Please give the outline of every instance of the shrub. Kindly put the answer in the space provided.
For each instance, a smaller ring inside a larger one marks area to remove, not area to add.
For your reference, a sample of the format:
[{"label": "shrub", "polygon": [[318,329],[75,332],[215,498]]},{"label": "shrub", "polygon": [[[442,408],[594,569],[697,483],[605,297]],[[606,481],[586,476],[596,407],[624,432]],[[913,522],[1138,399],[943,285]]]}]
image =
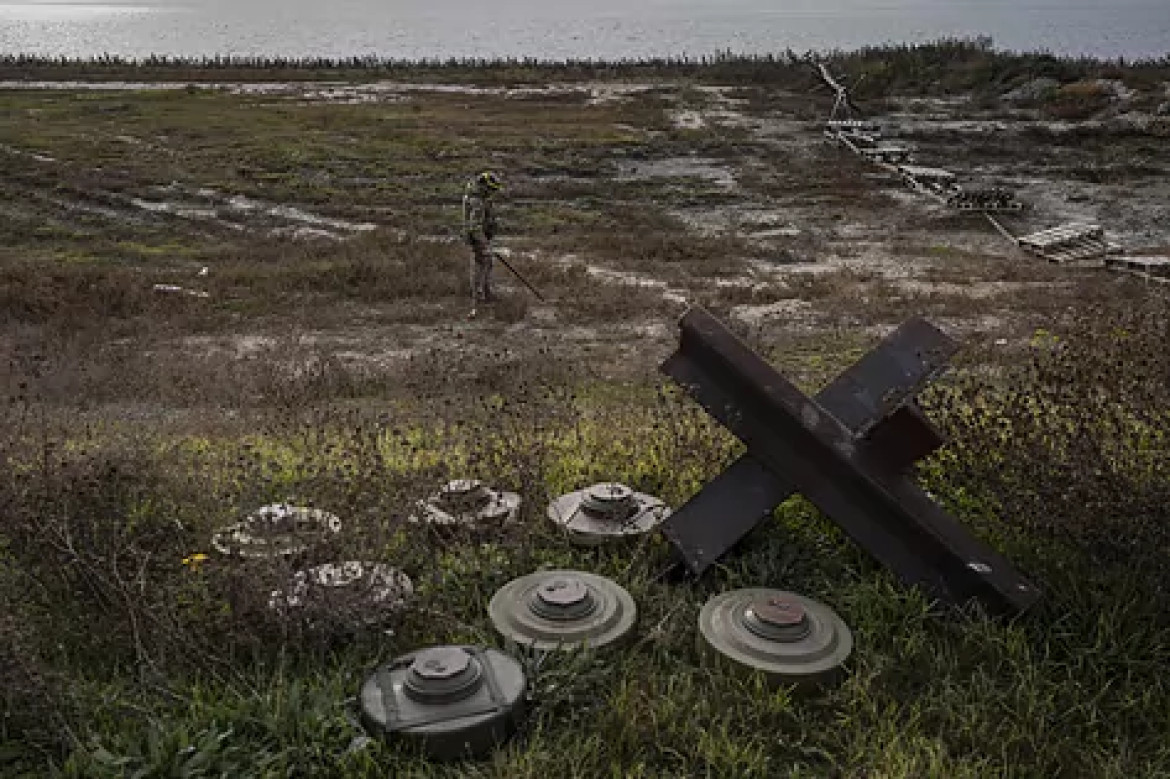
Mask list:
[{"label": "shrub", "polygon": [[942,407],[951,443],[944,454],[946,490],[992,507],[1008,525],[1074,548],[1096,564],[1140,570],[1156,588],[1170,587],[1170,526],[1164,511],[1170,496],[1170,369],[1166,345],[1170,336],[1170,306],[1161,297],[1135,304],[1115,299],[1072,311],[1049,329],[1037,331],[1030,344],[1031,364],[995,377],[968,377],[934,395],[932,401]]},{"label": "shrub", "polygon": [[1113,94],[1107,87],[1096,80],[1082,80],[1065,85],[1054,91],[1048,99],[1044,109],[1047,114],[1056,118],[1074,121],[1088,119],[1109,105]]}]

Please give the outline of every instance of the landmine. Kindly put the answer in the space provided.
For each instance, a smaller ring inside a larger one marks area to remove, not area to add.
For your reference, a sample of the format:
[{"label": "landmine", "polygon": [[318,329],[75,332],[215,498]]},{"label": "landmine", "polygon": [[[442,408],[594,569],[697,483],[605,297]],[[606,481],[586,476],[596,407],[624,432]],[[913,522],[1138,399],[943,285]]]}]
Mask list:
[{"label": "landmine", "polygon": [[303,553],[311,547],[340,532],[341,520],[336,516],[320,509],[282,504],[269,504],[258,509],[241,522],[229,526],[214,533],[211,542],[214,549],[224,555],[255,559],[270,559]]},{"label": "landmine", "polygon": [[619,538],[643,535],[652,531],[670,515],[670,511],[659,498],[634,491],[623,483],[603,482],[556,498],[548,505],[547,514],[552,521],[566,530],[572,542],[586,546],[594,546]]},{"label": "landmine", "polygon": [[366,561],[348,561],[339,563],[327,563],[294,573],[285,589],[273,591],[269,600],[269,608],[285,616],[300,616],[312,619],[341,619],[347,624],[362,626],[375,625],[400,612],[413,596],[413,583],[404,573],[386,564]]},{"label": "landmine", "polygon": [[713,597],[702,607],[699,617],[699,647],[702,655],[739,671],[763,674],[773,686],[793,685],[803,691],[810,691],[836,681],[842,674],[842,667],[853,647],[852,634],[841,618],[828,606],[794,593],[766,588],[750,588],[723,593]]},{"label": "landmine", "polygon": [[514,520],[519,510],[521,499],[517,493],[492,490],[476,479],[458,479],[447,482],[433,495],[417,504],[422,517],[412,515],[408,521],[440,526],[494,526]]},{"label": "landmine", "polygon": [[524,693],[527,683],[522,667],[517,660],[495,649],[465,646],[438,646],[403,655],[380,667],[365,680],[359,693],[360,719],[367,731],[388,741],[411,744],[433,759],[448,760],[483,756],[512,736],[524,714]]},{"label": "landmine", "polygon": [[1058,264],[1085,264],[1095,266],[1103,266],[1105,256],[1111,248],[1105,237],[1103,228],[1095,224],[1072,222],[1017,238],[1017,245],[1023,250]]},{"label": "landmine", "polygon": [[519,647],[540,652],[559,650],[570,651],[615,645],[632,635],[637,619],[637,610],[633,599],[627,591],[615,582],[591,573],[568,570],[552,570],[532,573],[509,582],[494,595],[489,604],[489,614],[495,628],[506,640],[510,649]]}]

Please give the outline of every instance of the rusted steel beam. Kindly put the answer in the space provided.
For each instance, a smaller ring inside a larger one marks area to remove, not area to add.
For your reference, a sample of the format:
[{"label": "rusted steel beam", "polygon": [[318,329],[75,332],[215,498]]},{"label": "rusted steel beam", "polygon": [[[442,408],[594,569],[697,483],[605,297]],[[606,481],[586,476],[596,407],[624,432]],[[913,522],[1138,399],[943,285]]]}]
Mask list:
[{"label": "rusted steel beam", "polygon": [[956,343],[924,319],[912,318],[901,325],[872,350],[845,371],[816,395],[816,402],[827,410],[855,435],[864,436],[908,402],[930,382],[947,369],[950,358],[959,350]]},{"label": "rusted steel beam", "polygon": [[[928,382],[946,368],[948,360],[958,348],[954,342],[924,320],[914,318],[900,326],[865,357],[816,394],[816,401],[858,435],[865,435],[864,445],[874,447],[877,458],[888,470],[902,471],[943,444],[942,436],[920,412],[905,405]],[[795,487],[745,454],[671,515],[661,529],[692,574],[701,575],[780,504],[796,492]],[[662,369],[670,374],[670,361]]]},{"label": "rusted steel beam", "polygon": [[[892,401],[928,379],[948,354],[946,343],[922,327],[922,320],[910,323],[890,348],[900,353],[897,369],[875,371],[873,381],[856,380],[870,375],[864,365],[831,386],[830,398],[851,424],[844,423],[816,400],[806,397],[706,311],[695,307],[680,320],[680,348],[662,366],[693,398],[748,446],[749,466],[742,459],[709,498],[699,498],[699,508],[665,530],[685,556],[689,531],[723,519],[724,504],[717,499],[734,491],[735,485],[751,481],[752,470],[769,472],[743,506],[755,510],[769,500],[799,491],[842,527],[847,534],[909,585],[918,585],[937,598],[955,604],[976,598],[994,612],[1015,612],[1029,607],[1039,596],[1039,591],[1016,572],[1006,559],[976,539],[903,474],[890,466],[882,444],[881,427],[857,409],[873,408],[873,414],[899,406]],[[892,424],[916,426],[920,417],[911,412]],[[904,345],[922,337],[927,345],[902,352]],[[743,515],[732,512],[738,523],[747,524]],[[869,427],[871,438],[858,434]]]}]

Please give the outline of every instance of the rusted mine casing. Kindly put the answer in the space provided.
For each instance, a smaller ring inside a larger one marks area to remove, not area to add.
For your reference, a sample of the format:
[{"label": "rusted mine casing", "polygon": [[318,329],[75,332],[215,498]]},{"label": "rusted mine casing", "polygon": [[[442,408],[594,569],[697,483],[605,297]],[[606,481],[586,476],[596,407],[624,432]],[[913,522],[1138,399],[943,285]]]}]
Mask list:
[{"label": "rusted mine casing", "polygon": [[641,536],[655,530],[672,512],[659,498],[635,491],[623,484],[616,482],[602,482],[561,496],[551,501],[547,509],[549,519],[564,530],[573,543],[584,546],[594,546],[621,539]]},{"label": "rusted mine casing", "polygon": [[340,533],[342,522],[336,515],[316,508],[283,504],[268,504],[250,514],[242,521],[220,529],[213,534],[211,541],[214,550],[226,556],[253,559],[271,559],[299,555]]},{"label": "rusted mine casing", "polygon": [[328,563],[295,572],[284,588],[271,592],[268,607],[282,616],[303,618],[309,621],[340,620],[355,628],[374,627],[399,614],[413,598],[414,588],[410,578],[401,571],[383,563],[351,560],[338,563]]},{"label": "rusted mine casing", "polygon": [[417,503],[417,514],[410,516],[409,521],[437,527],[494,528],[515,520],[522,502],[518,493],[492,489],[477,479],[456,479],[447,482],[428,498]]}]

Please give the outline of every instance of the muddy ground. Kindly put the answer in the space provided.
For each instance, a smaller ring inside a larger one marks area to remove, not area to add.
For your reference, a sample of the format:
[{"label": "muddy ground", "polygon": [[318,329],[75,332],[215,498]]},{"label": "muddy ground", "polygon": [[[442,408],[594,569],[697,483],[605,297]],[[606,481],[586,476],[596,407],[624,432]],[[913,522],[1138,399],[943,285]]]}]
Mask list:
[{"label": "muddy ground", "polygon": [[[1106,269],[1060,267],[1021,253],[979,214],[953,211],[824,138],[821,129],[832,102],[825,92],[667,81],[483,88],[435,84],[103,84],[7,82],[0,84],[0,215],[7,233],[0,249],[5,274],[3,347],[19,374],[58,375],[46,391],[116,403],[230,407],[246,400],[248,381],[301,381],[320,364],[386,392],[506,387],[510,376],[561,373],[609,380],[650,378],[676,341],[675,319],[692,303],[711,307],[801,382],[814,386],[908,316],[924,315],[956,337],[1011,353],[1054,317],[1092,297],[1163,294],[1159,285]],[[862,105],[889,138],[912,146],[916,164],[947,167],[966,183],[1013,188],[1027,209],[1001,220],[1016,235],[1075,221],[1098,222],[1125,254],[1170,254],[1170,150],[1163,120],[1129,107],[1134,97],[1121,93],[1098,115],[1079,121],[1057,120],[1009,100],[889,97]],[[468,319],[467,251],[458,238],[459,202],[464,177],[487,165],[503,174],[501,253],[543,293],[539,302],[501,266],[495,273],[505,300]]]}]

